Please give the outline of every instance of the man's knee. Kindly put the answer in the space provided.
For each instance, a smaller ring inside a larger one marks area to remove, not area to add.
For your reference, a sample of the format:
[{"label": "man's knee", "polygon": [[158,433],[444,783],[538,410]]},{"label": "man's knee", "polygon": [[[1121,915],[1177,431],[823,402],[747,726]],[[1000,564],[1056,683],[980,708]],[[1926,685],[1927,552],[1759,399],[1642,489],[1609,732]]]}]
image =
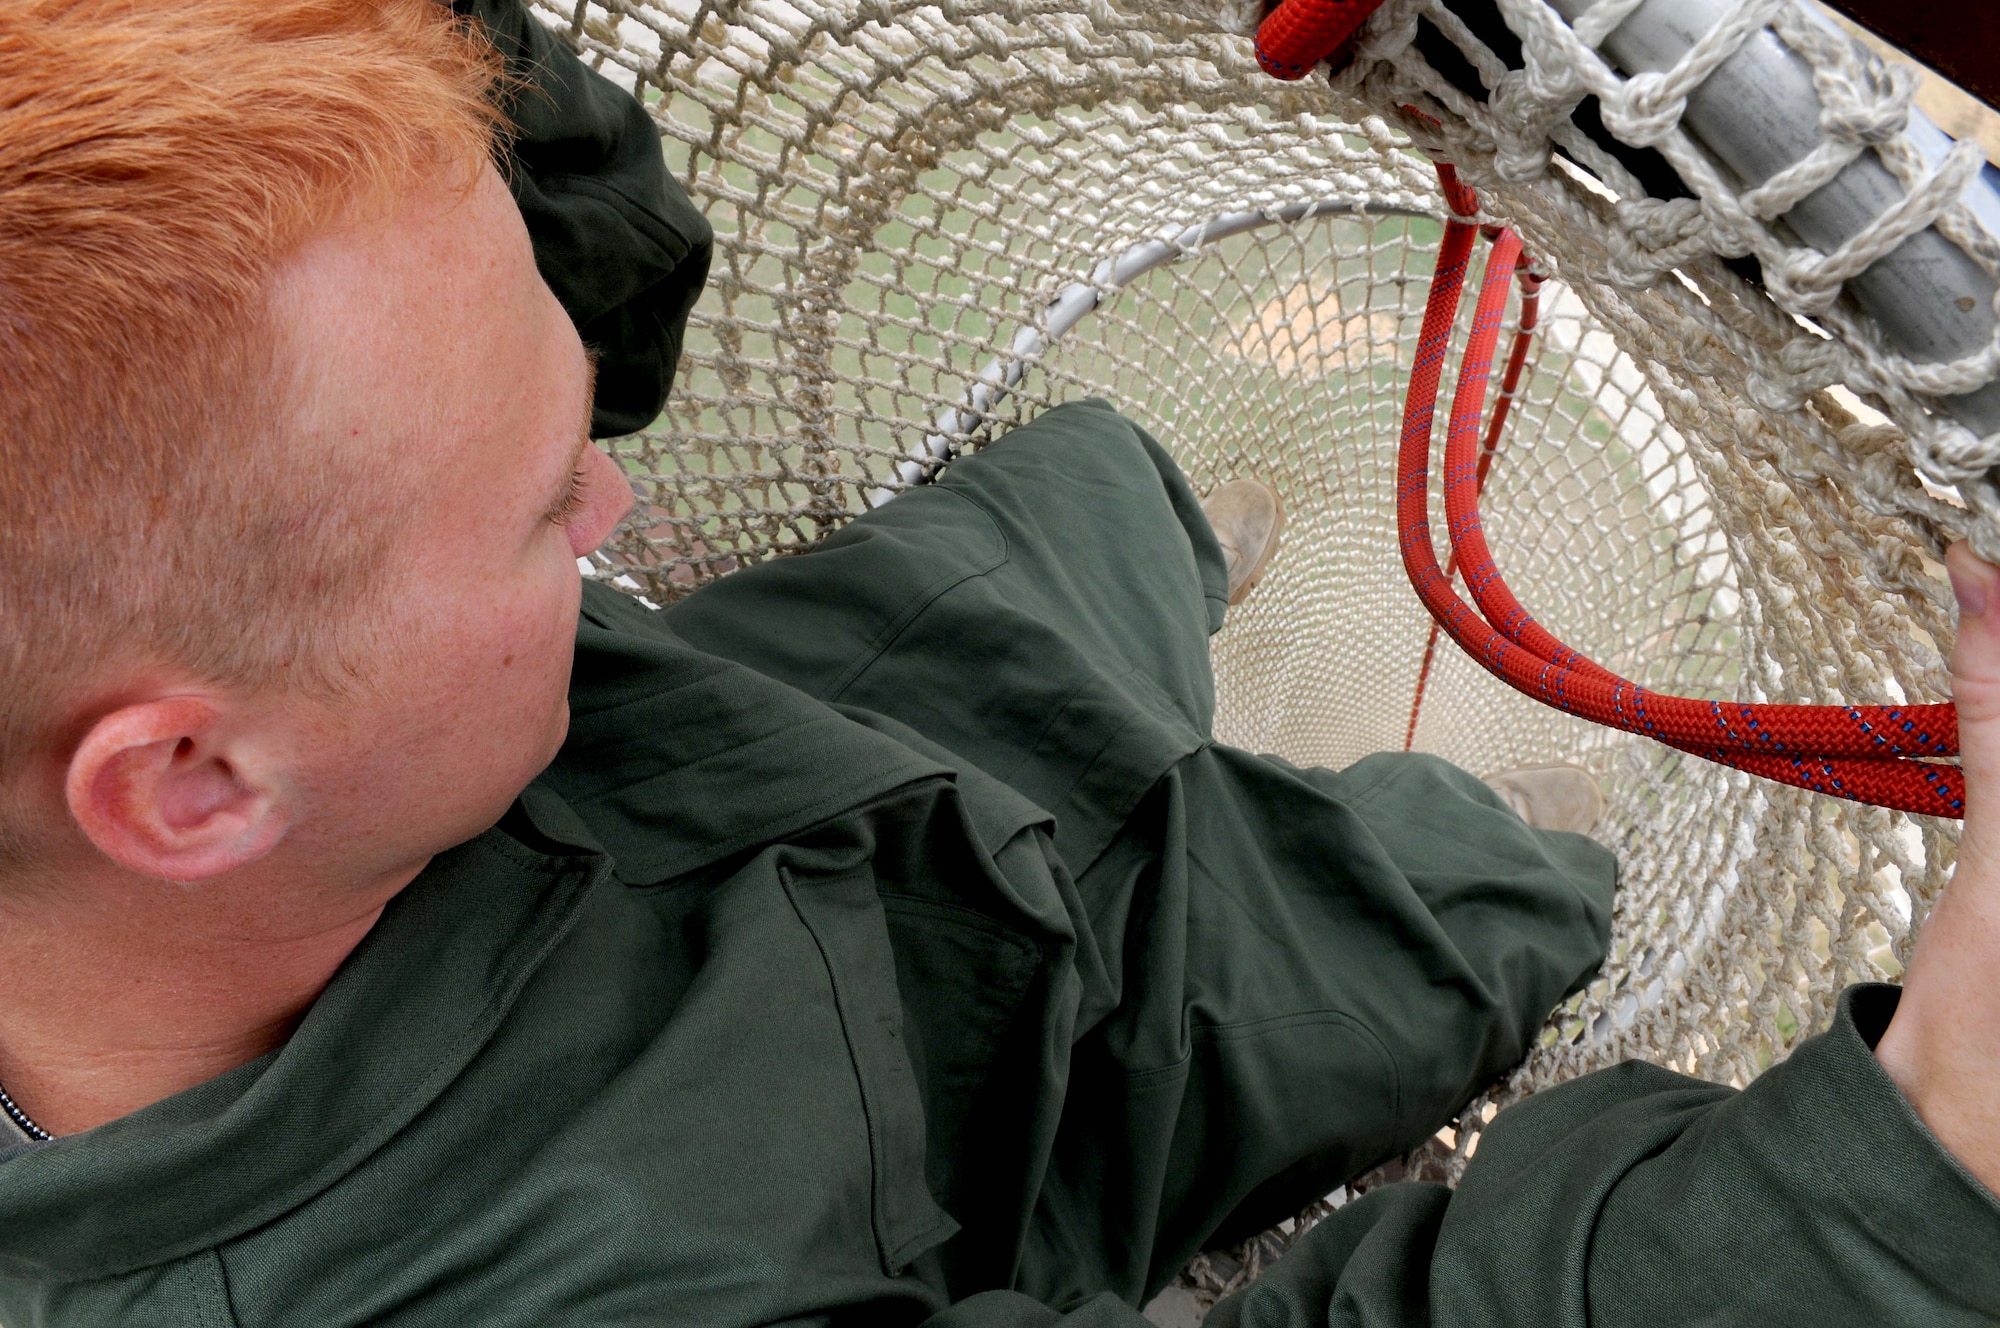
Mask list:
[{"label": "man's knee", "polygon": [[1200,588],[1208,634],[1220,629],[1229,594],[1223,553],[1192,486],[1169,452],[1150,433],[1102,399],[1093,397],[1055,405],[947,470],[940,482],[977,491],[982,498],[1048,539],[1077,567],[1088,565],[1117,579],[1125,562],[1188,567]]}]

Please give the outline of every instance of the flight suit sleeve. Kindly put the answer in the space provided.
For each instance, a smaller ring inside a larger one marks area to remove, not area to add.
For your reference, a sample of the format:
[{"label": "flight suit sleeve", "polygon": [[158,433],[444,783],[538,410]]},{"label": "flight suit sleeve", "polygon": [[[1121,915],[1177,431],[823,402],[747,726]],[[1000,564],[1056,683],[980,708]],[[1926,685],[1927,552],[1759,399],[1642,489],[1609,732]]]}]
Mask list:
[{"label": "flight suit sleeve", "polygon": [[[1952,1328],[2000,1321],[2000,1202],[1931,1136],[1872,1054],[1901,993],[1878,984],[1844,992],[1834,1024],[1741,1092],[1632,1062],[1541,1093],[1503,1113],[1488,1129],[1458,1191],[1415,1182],[1377,1189],[1319,1224],[1254,1285],[1215,1306],[1205,1328],[1587,1328],[1650,1328],[1693,1323],[1745,1323],[1770,1328]],[[1009,1293],[970,1299],[929,1320],[926,1328],[1139,1328],[1146,1320],[1128,1307],[1101,1297],[1063,1315]]]},{"label": "flight suit sleeve", "polygon": [[2000,1204],[1933,1137],[1872,1054],[1901,997],[1898,988],[1872,984],[1844,992],[1831,1029],[1806,1042],[1740,1093],[1633,1063],[1590,1076],[1517,1105],[1483,1143],[1444,1219],[1430,1277],[1433,1314],[1437,1323],[1639,1325],[1722,1322],[1801,1326],[1990,1324],[2000,1319]]},{"label": "flight suit sleeve", "polygon": [[1901,994],[1891,986],[1865,986],[1844,992],[1834,1024],[1740,1092],[1632,1062],[1538,1094],[1495,1119],[1455,1195],[1434,1187],[1398,1186],[1375,1192],[1316,1228],[1258,1283],[1215,1309],[1208,1328],[1319,1324],[1633,1328],[1687,1323],[1753,1323],[1779,1328],[1986,1324],[2000,1320],[2000,1204],[1936,1142],[1872,1055]]},{"label": "flight suit sleeve", "polygon": [[540,273],[596,355],[596,384],[591,433],[601,438],[642,430],[657,417],[672,384],[689,314],[705,283],[714,239],[708,223],[667,170],[658,129],[638,99],[586,65],[517,0],[453,0],[453,11],[482,25],[505,61],[509,84],[503,95],[512,130],[503,170],[529,233]]}]

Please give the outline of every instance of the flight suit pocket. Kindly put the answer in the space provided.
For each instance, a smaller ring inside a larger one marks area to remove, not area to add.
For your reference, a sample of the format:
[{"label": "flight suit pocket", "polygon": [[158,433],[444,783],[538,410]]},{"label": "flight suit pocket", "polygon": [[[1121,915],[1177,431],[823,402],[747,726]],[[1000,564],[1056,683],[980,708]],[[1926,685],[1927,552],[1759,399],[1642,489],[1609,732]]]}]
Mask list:
[{"label": "flight suit pocket", "polygon": [[904,1038],[902,1008],[895,978],[895,965],[884,914],[871,871],[865,868],[824,876],[782,872],[783,886],[798,916],[813,937],[826,967],[857,1079],[867,1124],[872,1168],[871,1218],[883,1270],[893,1277],[915,1258],[951,1237],[959,1227],[938,1205],[925,1184],[925,1124],[921,1100]]}]

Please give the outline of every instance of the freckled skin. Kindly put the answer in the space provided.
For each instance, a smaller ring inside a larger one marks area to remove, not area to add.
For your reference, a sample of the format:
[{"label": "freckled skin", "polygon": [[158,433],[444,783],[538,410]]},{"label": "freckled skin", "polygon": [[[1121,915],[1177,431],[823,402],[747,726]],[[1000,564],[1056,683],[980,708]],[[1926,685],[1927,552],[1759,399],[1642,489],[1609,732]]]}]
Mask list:
[{"label": "freckled skin", "polygon": [[384,645],[371,660],[370,695],[321,733],[337,761],[315,761],[310,787],[325,813],[300,831],[331,851],[359,825],[384,856],[426,857],[489,826],[558,749],[568,727],[567,690],[580,586],[575,560],[595,547],[633,502],[621,473],[598,448],[584,450],[585,502],[566,528],[542,519],[561,484],[588,411],[586,362],[572,324],[539,277],[520,217],[496,171],[483,166],[476,189],[454,207],[411,208],[391,227],[328,236],[301,254],[274,300],[305,362],[319,369],[306,419],[309,432],[350,438],[395,486],[387,496],[403,539],[405,575],[370,634]]}]

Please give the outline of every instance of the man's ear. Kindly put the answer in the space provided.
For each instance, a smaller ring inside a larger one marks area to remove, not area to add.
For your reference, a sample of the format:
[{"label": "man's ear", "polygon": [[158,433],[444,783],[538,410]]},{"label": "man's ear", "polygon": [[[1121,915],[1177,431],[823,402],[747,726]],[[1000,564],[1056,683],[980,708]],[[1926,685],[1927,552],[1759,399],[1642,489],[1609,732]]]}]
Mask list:
[{"label": "man's ear", "polygon": [[290,827],[290,813],[277,797],[268,773],[254,769],[219,733],[222,713],[214,701],[192,695],[129,704],[103,716],[91,727],[69,762],[65,790],[69,812],[86,835],[102,853],[133,872],[174,881],[198,881],[248,864],[272,850]]}]

